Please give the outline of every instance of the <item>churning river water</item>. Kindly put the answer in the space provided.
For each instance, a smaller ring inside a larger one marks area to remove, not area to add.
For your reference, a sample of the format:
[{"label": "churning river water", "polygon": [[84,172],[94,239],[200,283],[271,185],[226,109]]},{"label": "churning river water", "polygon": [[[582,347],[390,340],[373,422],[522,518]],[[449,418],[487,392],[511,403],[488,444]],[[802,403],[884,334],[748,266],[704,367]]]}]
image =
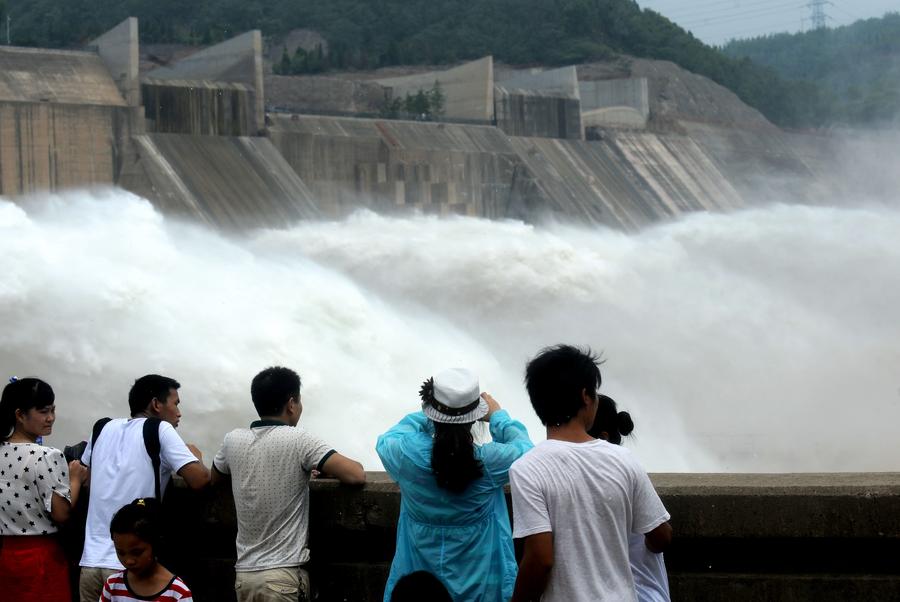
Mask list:
[{"label": "churning river water", "polygon": [[602,390],[632,413],[637,428],[630,444],[650,471],[876,471],[900,468],[900,212],[883,208],[836,208],[776,205],[728,214],[696,214],[631,235],[605,229],[433,217],[388,218],[362,212],[340,222],[315,222],[234,236],[164,218],[148,202],[118,189],[35,197],[17,204],[0,198],[0,375],[44,377],[57,391],[58,420],[49,444],[60,447],[86,437],[97,417],[127,415],[127,391],[136,376],[156,371],[182,382],[182,437],[198,444],[210,460],[226,431],[254,419],[248,385],[255,372],[274,363],[296,368],[303,380],[304,424],[342,452],[380,470],[374,439],[405,413],[416,410],[419,382],[443,367],[468,366],[480,374],[482,386],[528,426],[535,441],[545,438],[521,384],[525,362],[542,346],[563,342],[590,346],[604,355]]}]

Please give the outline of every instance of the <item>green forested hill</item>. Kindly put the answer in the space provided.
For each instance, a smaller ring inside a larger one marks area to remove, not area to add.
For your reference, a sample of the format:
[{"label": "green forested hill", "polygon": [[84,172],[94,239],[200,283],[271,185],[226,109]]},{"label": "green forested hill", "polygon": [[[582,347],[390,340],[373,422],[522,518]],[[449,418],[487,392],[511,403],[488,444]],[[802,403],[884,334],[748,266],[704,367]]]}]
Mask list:
[{"label": "green forested hill", "polygon": [[332,50],[325,67],[363,69],[396,64],[439,64],[490,55],[512,64],[550,64],[576,63],[623,53],[641,57],[669,60],[724,85],[779,125],[797,127],[820,125],[826,117],[817,86],[806,83],[794,83],[749,60],[732,58],[704,44],[656,12],[641,9],[632,0],[6,0],[12,19],[13,44],[58,47],[74,46],[108,29],[129,15],[140,18],[142,39],[147,42],[211,43],[255,27],[271,35],[302,27],[323,32]]},{"label": "green forested hill", "polygon": [[822,91],[823,107],[829,122],[853,124],[874,124],[900,117],[900,13],[891,13],[880,19],[868,19],[840,28],[817,30],[793,35],[781,34],[731,42],[724,49],[725,53],[735,58],[746,57],[758,64],[769,66],[785,78],[817,82]]}]

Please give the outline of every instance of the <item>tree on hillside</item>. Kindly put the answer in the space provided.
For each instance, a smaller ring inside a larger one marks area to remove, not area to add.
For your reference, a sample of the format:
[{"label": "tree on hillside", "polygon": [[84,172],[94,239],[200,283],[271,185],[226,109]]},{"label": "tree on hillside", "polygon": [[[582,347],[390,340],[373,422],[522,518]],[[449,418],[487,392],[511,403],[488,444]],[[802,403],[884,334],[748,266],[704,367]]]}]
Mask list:
[{"label": "tree on hillside", "polygon": [[6,0],[0,0],[0,30],[3,33],[2,38],[3,42],[7,42],[7,38],[6,34],[8,26],[6,20],[7,15],[6,10]]},{"label": "tree on hillside", "polygon": [[429,121],[440,120],[444,115],[446,98],[439,83],[436,80],[434,86],[428,90],[420,89],[414,94],[407,93],[403,98],[386,99],[379,112],[380,117],[388,119],[405,119],[421,121]]},{"label": "tree on hillside", "polygon": [[283,47],[282,55],[279,62],[273,64],[273,73],[280,75],[289,75],[291,72],[291,59],[289,55],[286,47]]},{"label": "tree on hillside", "polygon": [[811,111],[815,113],[818,123],[872,124],[895,119],[900,113],[897,95],[900,88],[900,13],[890,13],[879,19],[868,19],[843,27],[791,34],[779,34],[729,42],[722,50],[728,55],[764,66],[784,78],[795,80],[793,87],[799,91],[791,103],[801,116]]},{"label": "tree on hillside", "polygon": [[[214,43],[258,27],[266,35],[283,34],[297,28],[315,29],[328,40],[329,53],[311,49],[305,56],[289,55],[290,72],[315,73],[332,69],[366,69],[395,64],[441,64],[478,58],[487,54],[507,63],[557,65],[609,59],[618,53],[671,61],[727,87],[778,124],[798,126],[815,117],[799,109],[806,93],[818,94],[814,86],[792,84],[772,70],[760,67],[757,60],[743,61],[707,46],[673,22],[631,0],[533,0],[375,0],[195,0],[6,0],[18,19],[13,41],[20,44],[53,47],[76,47],[131,15],[140,18],[142,42]],[[887,31],[879,43],[887,48],[896,42]],[[283,59],[277,68],[285,73],[287,65]]]}]

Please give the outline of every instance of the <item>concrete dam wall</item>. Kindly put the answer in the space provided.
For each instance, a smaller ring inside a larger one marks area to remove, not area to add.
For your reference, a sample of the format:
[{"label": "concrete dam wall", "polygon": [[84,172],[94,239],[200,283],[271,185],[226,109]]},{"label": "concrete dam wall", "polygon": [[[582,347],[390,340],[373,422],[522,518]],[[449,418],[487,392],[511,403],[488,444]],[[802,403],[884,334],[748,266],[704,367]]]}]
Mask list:
[{"label": "concrete dam wall", "polygon": [[135,118],[100,58],[94,53],[0,47],[0,195],[11,196],[39,191],[114,183]]},{"label": "concrete dam wall", "polygon": [[570,141],[543,139],[513,139],[512,144],[526,169],[517,183],[519,189],[507,216],[523,219],[544,213],[560,218],[631,230],[690,211],[735,209],[743,205],[741,197],[704,151],[688,137],[621,132],[610,135],[603,141]]},{"label": "concrete dam wall", "polygon": [[[716,602],[892,600],[900,594],[900,474],[781,475],[659,474],[650,476],[672,517],[675,538],[665,557],[673,600],[702,600]],[[310,572],[320,600],[380,601],[394,551],[401,493],[385,473],[368,473],[368,484],[360,489],[343,486],[330,479],[310,483]],[[189,584],[199,602],[227,602],[233,599],[236,521],[230,489],[219,489],[199,495],[173,486],[167,494],[171,531],[181,544],[173,566]]]},{"label": "concrete dam wall", "polygon": [[240,229],[260,227],[276,227],[319,216],[310,192],[268,139],[247,137],[197,136],[174,134],[146,134],[133,137],[134,152],[132,162],[124,171],[120,180],[122,186],[150,200],[164,213],[227,229]]},{"label": "concrete dam wall", "polygon": [[535,219],[548,215],[571,221],[631,230],[690,211],[735,209],[744,205],[741,197],[705,151],[687,136],[612,131],[604,141],[590,141],[512,137],[493,127],[340,118],[270,115],[269,136],[304,182],[308,183],[320,207],[328,214],[341,215],[363,204],[378,210],[416,209],[439,213],[459,213],[491,218]]},{"label": "concrete dam wall", "polygon": [[268,135],[303,181],[309,185],[321,209],[329,215],[344,215],[361,206],[389,212],[413,209],[431,213],[472,215],[486,217],[504,217],[518,160],[506,136],[494,127],[328,117],[271,115]]},{"label": "concrete dam wall", "polygon": [[[504,70],[495,77],[491,56],[444,71],[334,85],[338,78],[278,78],[279,94],[298,108],[309,98],[328,104],[343,90],[386,90],[395,95],[441,82],[447,97],[447,114],[467,123],[442,123],[263,112],[266,104],[259,32],[250,32],[141,75],[138,71],[137,21],[131,18],[90,44],[91,52],[0,49],[0,192],[9,195],[98,184],[117,184],[148,198],[165,212],[228,228],[276,226],[318,215],[340,217],[362,207],[389,213],[415,211],[534,221],[549,217],[576,223],[632,230],[691,211],[727,210],[745,206],[767,188],[769,176],[809,179],[828,170],[827,162],[803,136],[783,134],[773,127],[745,128],[657,117],[652,112],[671,110],[652,95],[652,90],[682,90],[675,85],[648,84],[646,65],[638,78],[579,82],[581,71],[597,78],[597,69]],[[638,110],[641,119],[619,123],[609,115]],[[678,125],[664,132],[645,129],[654,119]],[[808,194],[812,188],[801,184],[796,188]],[[312,86],[302,94],[294,85]],[[718,98],[714,87],[703,95]]]}]

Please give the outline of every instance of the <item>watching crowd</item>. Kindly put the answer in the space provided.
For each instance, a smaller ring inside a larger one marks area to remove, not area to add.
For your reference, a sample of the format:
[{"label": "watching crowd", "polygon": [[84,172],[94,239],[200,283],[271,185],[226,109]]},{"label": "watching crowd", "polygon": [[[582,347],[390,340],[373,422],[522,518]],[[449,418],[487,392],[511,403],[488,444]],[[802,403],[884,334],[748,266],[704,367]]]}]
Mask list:
[{"label": "watching crowd", "polygon": [[[613,399],[598,393],[601,384],[600,361],[589,351],[561,344],[541,351],[526,367],[525,384],[533,409],[546,428],[547,440],[533,446],[525,427],[480,388],[477,376],[466,368],[447,369],[426,380],[420,389],[421,410],[409,414],[377,439],[376,452],[402,492],[395,552],[384,592],[384,601],[524,602],[669,601],[663,553],[673,537],[668,514],[645,471],[620,441],[635,428],[628,412],[619,412]],[[129,392],[129,418],[99,419],[77,457],[67,462],[62,451],[43,445],[55,422],[55,395],[49,384],[37,378],[11,379],[0,399],[0,587],[3,599],[19,602],[71,602],[69,567],[57,533],[81,503],[88,507],[78,582],[80,602],[149,600],[192,601],[190,586],[160,563],[161,501],[173,474],[180,476],[191,489],[231,485],[237,517],[235,596],[239,602],[315,600],[308,571],[309,479],[319,476],[335,478],[348,485],[363,485],[367,477],[360,463],[338,453],[330,444],[298,426],[302,412],[300,376],[286,367],[271,367],[260,372],[251,382],[250,395],[260,419],[228,433],[208,469],[199,450],[175,432],[181,417],[178,381],[151,374],[137,379]],[[512,522],[503,490],[511,487]]]}]

